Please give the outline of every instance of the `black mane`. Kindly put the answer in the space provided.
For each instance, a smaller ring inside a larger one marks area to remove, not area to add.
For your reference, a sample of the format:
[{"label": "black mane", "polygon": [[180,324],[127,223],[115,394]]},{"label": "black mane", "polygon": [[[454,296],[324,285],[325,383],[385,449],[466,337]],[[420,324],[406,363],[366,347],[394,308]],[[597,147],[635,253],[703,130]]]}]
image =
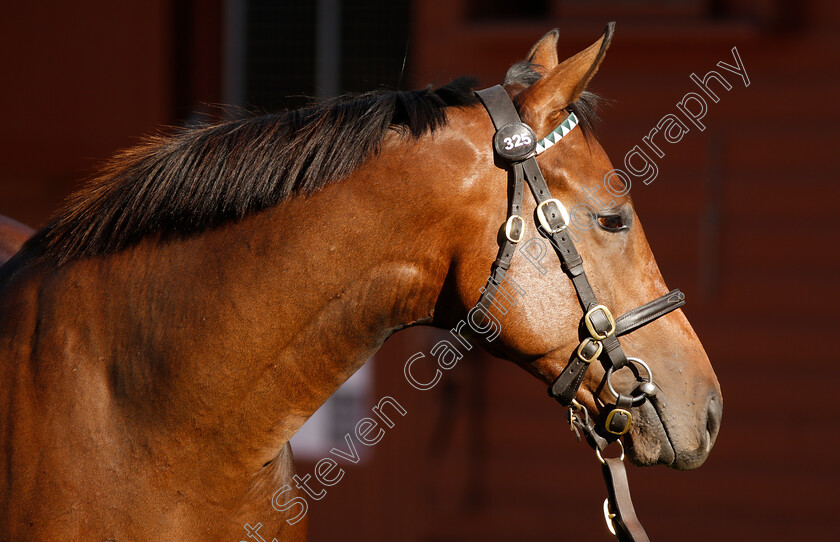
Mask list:
[{"label": "black mane", "polygon": [[[475,79],[462,77],[440,88],[411,91],[384,90],[323,101],[303,109],[178,130],[174,134],[148,137],[141,145],[118,154],[103,167],[99,175],[72,196],[60,212],[26,244],[41,249],[44,258],[58,265],[77,259],[116,252],[150,235],[168,236],[193,234],[253,214],[294,196],[310,194],[349,175],[369,157],[377,153],[389,129],[416,139],[446,124],[446,108],[470,106],[479,103],[474,91]],[[589,128],[595,96],[588,93],[573,107],[584,128]],[[536,72],[523,68],[520,76],[530,81]]]},{"label": "black mane", "polygon": [[116,252],[149,235],[188,235],[261,211],[297,194],[310,194],[346,176],[378,150],[389,129],[417,138],[446,124],[446,108],[478,104],[473,88],[476,80],[462,77],[440,88],[409,91],[382,90],[324,101],[303,109],[178,130],[173,135],[148,137],[140,146],[122,152],[105,164],[99,175],[71,197],[59,214],[28,243],[40,245],[46,258],[59,265],[70,260]]}]

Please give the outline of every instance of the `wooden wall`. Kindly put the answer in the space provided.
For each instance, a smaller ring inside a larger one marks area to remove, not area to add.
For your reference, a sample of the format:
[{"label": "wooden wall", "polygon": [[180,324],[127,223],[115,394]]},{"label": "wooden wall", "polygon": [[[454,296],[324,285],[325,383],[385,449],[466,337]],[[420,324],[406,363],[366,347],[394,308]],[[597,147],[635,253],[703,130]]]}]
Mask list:
[{"label": "wooden wall", "polygon": [[[721,382],[725,404],[722,430],[710,459],[699,471],[677,472],[661,468],[629,470],[638,512],[654,540],[743,540],[828,539],[833,532],[833,490],[840,480],[837,469],[829,466],[838,441],[832,422],[840,376],[837,353],[821,344],[836,337],[832,313],[840,298],[835,282],[838,258],[834,216],[840,194],[835,172],[840,81],[836,2],[815,0],[795,4],[772,23],[751,17],[646,21],[619,18],[615,40],[593,87],[615,103],[604,111],[599,137],[616,164],[693,85],[688,74],[704,75],[736,45],[752,82],[748,88],[732,76],[733,89],[709,106],[705,132],[692,131],[659,162],[659,177],[648,186],[638,184],[632,193],[667,283],[685,290],[689,303],[685,310],[706,347]],[[432,330],[413,330],[397,334],[378,355],[374,398],[391,394],[409,411],[374,449],[370,463],[349,470],[343,481],[310,509],[312,540],[493,541],[564,540],[610,540],[599,510],[604,496],[599,467],[588,448],[575,442],[565,425],[563,410],[546,396],[544,386],[510,364],[479,354],[463,362],[434,390],[421,393],[405,384],[401,364],[433,339]],[[19,4],[7,5],[0,26],[3,118],[0,133],[0,212],[34,225],[41,224],[60,201],[102,159],[160,125],[176,122],[192,99],[219,100],[217,66],[200,53],[218,44],[217,17],[205,22],[191,50],[173,21],[197,19],[201,8],[162,1]],[[414,2],[409,69],[414,86],[445,82],[457,74],[474,74],[486,85],[495,84],[547,29],[560,26],[562,52],[572,54],[598,37],[606,18],[568,18],[559,12],[537,22],[470,20],[467,0]],[[176,69],[185,64],[196,72],[184,79]]]}]

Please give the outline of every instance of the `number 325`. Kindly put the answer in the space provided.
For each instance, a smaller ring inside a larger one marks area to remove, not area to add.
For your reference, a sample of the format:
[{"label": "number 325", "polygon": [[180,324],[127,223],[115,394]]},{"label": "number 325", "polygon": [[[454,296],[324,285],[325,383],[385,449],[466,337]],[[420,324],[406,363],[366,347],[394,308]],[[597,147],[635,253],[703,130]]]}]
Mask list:
[{"label": "number 325", "polygon": [[512,137],[509,137],[502,139],[505,144],[505,150],[509,150],[531,144],[531,138],[527,135],[514,134]]}]

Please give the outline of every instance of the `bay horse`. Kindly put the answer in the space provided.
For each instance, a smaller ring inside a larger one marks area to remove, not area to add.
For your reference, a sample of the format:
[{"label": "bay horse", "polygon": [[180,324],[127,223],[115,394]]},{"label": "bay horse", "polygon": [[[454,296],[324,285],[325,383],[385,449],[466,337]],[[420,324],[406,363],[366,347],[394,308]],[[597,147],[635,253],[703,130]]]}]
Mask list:
[{"label": "bay horse", "polygon": [[[396,330],[427,324],[449,330],[477,301],[497,251],[499,229],[506,219],[507,172],[494,164],[493,123],[466,78],[434,90],[382,91],[318,103],[301,110],[229,121],[155,137],[117,156],[0,270],[0,540],[242,540],[244,524],[260,522],[265,540],[305,541],[307,521],[288,522],[296,510],[277,512],[271,498],[282,485],[292,485],[286,499],[302,495],[291,482],[295,471],[289,438]],[[722,406],[720,387],[699,339],[679,309],[624,339],[625,349],[648,361],[656,376],[657,395],[633,409],[634,424],[626,437],[627,453],[636,464],[691,469],[705,461],[717,434]],[[547,33],[507,75],[504,87],[522,119],[541,138],[573,111],[582,125],[538,157],[550,191],[562,202],[583,201],[612,167],[590,129],[592,97],[585,89],[603,59],[612,31],[588,48],[560,63],[557,30]],[[521,259],[514,261],[508,275],[527,292],[527,299],[503,316],[499,336],[485,347],[550,384],[560,375],[579,339],[580,305],[559,261],[544,260],[545,275]],[[598,298],[618,314],[667,291],[628,194],[598,214],[596,227],[580,232],[577,245]],[[575,400],[596,415],[605,406],[604,365],[592,362]],[[524,236],[539,237],[535,224],[524,220]],[[525,198],[522,215],[535,211],[535,202]]]}]

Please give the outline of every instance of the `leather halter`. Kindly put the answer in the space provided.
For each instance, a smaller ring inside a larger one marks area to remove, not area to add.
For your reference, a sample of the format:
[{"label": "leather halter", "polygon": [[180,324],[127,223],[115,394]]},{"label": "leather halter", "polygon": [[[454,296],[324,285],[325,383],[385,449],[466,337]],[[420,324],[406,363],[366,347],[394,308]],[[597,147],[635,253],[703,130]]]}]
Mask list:
[{"label": "leather halter", "polygon": [[[572,354],[569,362],[548,390],[549,394],[565,406],[570,407],[569,422],[579,439],[581,430],[603,464],[603,472],[610,496],[605,503],[605,515],[610,528],[622,542],[643,542],[649,540],[633,511],[623,463],[623,444],[621,458],[602,458],[601,451],[629,430],[632,422],[631,407],[642,404],[655,390],[651,370],[643,361],[626,356],[617,337],[632,332],[685,304],[684,295],[678,290],[674,290],[615,319],[609,308],[599,303],[584,270],[583,262],[568,231],[569,215],[562,202],[552,197],[535,157],[554,145],[578,124],[573,112],[545,138],[537,142],[534,131],[522,121],[509,95],[501,85],[476,92],[490,115],[496,130],[493,141],[497,164],[512,173],[504,238],[487,283],[477,304],[489,309],[506,276],[517,245],[523,238],[524,222],[521,216],[525,182],[536,200],[537,228],[543,236],[548,238],[565,272],[573,283],[584,315],[580,325],[582,341]],[[597,425],[582,405],[574,399],[591,362],[599,358],[606,366],[605,379],[610,390],[614,390],[610,378],[613,372],[632,365],[641,384],[629,395],[617,391],[615,403],[607,408],[605,420]],[[648,373],[646,379],[641,379],[635,365],[641,365]]]}]

